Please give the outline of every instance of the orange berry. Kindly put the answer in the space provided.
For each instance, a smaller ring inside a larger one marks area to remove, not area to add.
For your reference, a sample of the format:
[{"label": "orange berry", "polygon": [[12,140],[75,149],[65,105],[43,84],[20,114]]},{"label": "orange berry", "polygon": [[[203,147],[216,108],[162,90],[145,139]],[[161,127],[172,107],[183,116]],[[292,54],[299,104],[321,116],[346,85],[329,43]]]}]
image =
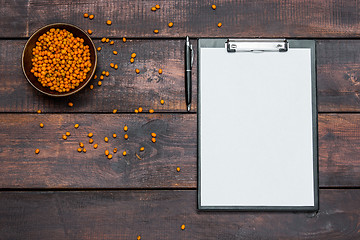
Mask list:
[{"label": "orange berry", "polygon": [[113,137],[114,138],[118,137],[117,136],[114,132]]},{"label": "orange berry", "polygon": [[155,6],[156,9],[160,9],[160,7],[158,4],[156,5]]},{"label": "orange berry", "polygon": [[163,70],[162,72],[162,69],[159,69],[158,72],[160,74],[162,74]]},{"label": "orange berry", "polygon": [[154,143],[156,142],[156,138],[153,137],[152,140],[153,144]]},{"label": "orange berry", "polygon": [[72,101],[71,103],[70,101],[68,104],[69,107],[72,107],[73,105]]},{"label": "orange berry", "polygon": [[87,31],[90,36],[93,32],[93,31],[89,29],[88,31]]},{"label": "orange berry", "polygon": [[156,11],[156,7],[151,7],[152,12],[153,11]]},{"label": "orange berry", "polygon": [[154,111],[155,110],[151,109],[150,108],[149,113],[154,113]]},{"label": "orange berry", "polygon": [[35,152],[35,154],[39,154],[40,150],[38,149],[36,149]]},{"label": "orange berry", "polygon": [[90,19],[92,20],[94,17],[94,15],[90,15],[89,18]]},{"label": "orange berry", "polygon": [[126,134],[124,135],[124,139],[128,140],[126,139],[128,139],[128,135]]},{"label": "orange berry", "polygon": [[127,152],[125,151],[123,151],[123,156],[126,156],[127,154]]},{"label": "orange berry", "polygon": [[114,114],[117,113],[117,109],[114,109],[113,112]]},{"label": "orange berry", "polygon": [[122,39],[124,43],[126,42],[126,38],[124,36],[123,39]]},{"label": "orange berry", "polygon": [[184,224],[181,226],[181,230],[184,230],[185,229],[185,225]]},{"label": "orange berry", "polygon": [[159,32],[159,30],[155,29],[153,32],[156,34],[160,33]]},{"label": "orange berry", "polygon": [[105,137],[104,140],[106,142],[108,142],[108,137]]},{"label": "orange berry", "polygon": [[180,167],[178,167],[176,168],[177,172],[180,172]]},{"label": "orange berry", "polygon": [[214,11],[216,9],[216,5],[212,4],[214,5],[211,6]]},{"label": "orange berry", "polygon": [[136,57],[136,53],[132,53],[131,56],[131,58],[135,58]]},{"label": "orange berry", "polygon": [[101,47],[99,47],[98,46],[97,51],[101,51]]},{"label": "orange berry", "polygon": [[222,25],[222,23],[220,21],[217,26],[220,28]]},{"label": "orange berry", "polygon": [[93,148],[94,147],[95,150],[96,148],[97,150],[98,144],[94,144]]},{"label": "orange berry", "polygon": [[168,25],[170,28],[173,27],[174,23],[173,25],[173,22],[169,22]]},{"label": "orange berry", "polygon": [[77,129],[79,126],[79,124],[75,124],[74,127]]},{"label": "orange berry", "polygon": [[138,109],[139,112],[142,112],[143,110],[142,106],[141,108],[140,106]]},{"label": "orange berry", "polygon": [[156,133],[151,133],[151,136],[155,138],[157,136]]},{"label": "orange berry", "polygon": [[44,124],[42,123],[40,123],[40,127],[43,128],[44,126]]},{"label": "orange berry", "polygon": [[140,72],[140,70],[139,69],[135,69],[135,71],[138,75]]},{"label": "orange berry", "polygon": [[112,159],[112,155],[110,154],[106,157],[108,157],[108,159]]},{"label": "orange berry", "polygon": [[140,151],[144,151],[144,147],[142,147],[141,146]]},{"label": "orange berry", "polygon": [[134,58],[131,58],[130,61],[132,64],[134,62]]},{"label": "orange berry", "polygon": [[111,20],[107,20],[106,23],[107,25],[111,25],[112,24]]},{"label": "orange berry", "polygon": [[113,51],[113,54],[116,55],[119,53],[117,51]]},{"label": "orange berry", "polygon": [[88,136],[88,137],[92,138],[90,137],[93,137],[93,133],[89,133]]},{"label": "orange berry", "polygon": [[163,106],[164,103],[164,100],[162,99],[161,98],[160,102]]},{"label": "orange berry", "polygon": [[88,13],[84,13],[83,17],[84,16],[86,19],[87,17],[88,19],[89,15]]},{"label": "orange berry", "polygon": [[128,131],[128,128],[125,124],[124,129],[125,132]]}]

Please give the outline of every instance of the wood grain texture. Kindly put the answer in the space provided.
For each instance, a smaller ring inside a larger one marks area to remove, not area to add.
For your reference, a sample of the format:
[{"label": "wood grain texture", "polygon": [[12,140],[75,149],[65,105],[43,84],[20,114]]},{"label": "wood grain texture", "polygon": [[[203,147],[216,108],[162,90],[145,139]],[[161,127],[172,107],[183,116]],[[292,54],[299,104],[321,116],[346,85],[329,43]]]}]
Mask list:
[{"label": "wood grain texture", "polygon": [[[94,84],[94,91],[87,87],[76,95],[65,98],[50,98],[39,93],[28,84],[21,70],[20,62],[22,49],[25,44],[25,40],[6,41],[2,40],[0,46],[0,112],[36,112],[39,108],[44,112],[111,112],[115,107],[120,112],[132,112],[141,105],[146,110],[153,108],[157,112],[186,112],[184,86],[184,67],[183,62],[184,54],[183,41],[177,40],[130,40],[126,43],[116,40],[114,45],[104,44],[97,40],[95,42],[97,46],[101,46],[102,50],[98,55],[99,59],[97,75],[103,70],[108,70],[111,76],[105,79],[101,87],[96,86],[97,80],[92,80],[90,84]],[[349,111],[356,112],[360,111],[360,54],[360,40],[319,40],[317,44],[317,71],[318,111],[323,112],[344,112]],[[193,95],[192,112],[197,111],[197,70],[195,57],[195,64],[193,70]],[[131,52],[137,52],[135,64],[130,64],[129,60]],[[114,70],[108,65],[112,62],[118,64],[120,69]],[[68,100],[74,103],[73,109],[67,106]],[[160,76],[157,72],[160,67],[164,73]],[[113,49],[120,53],[116,56],[112,54]],[[164,99],[166,104],[160,105],[160,99]],[[136,68],[140,69],[140,74],[135,73]],[[197,43],[193,41],[195,48]]]},{"label": "wood grain texture", "polygon": [[[360,228],[359,224],[360,214],[360,190],[320,190],[320,209],[318,213],[241,212],[199,212],[196,208],[196,190],[174,191],[133,191],[49,192],[0,192],[0,233],[3,239],[131,239],[135,239],[140,234],[142,239],[172,239],[215,239],[219,240],[240,239],[342,239],[360,239]],[[182,224],[186,226],[185,230],[179,229]]]},{"label": "wood grain texture", "polygon": [[[37,29],[47,24],[57,22],[68,22],[79,26],[86,30],[92,28],[94,37],[101,37],[105,36],[118,37],[184,37],[188,35],[195,37],[219,37],[223,36],[242,37],[303,37],[307,38],[326,37],[360,37],[359,9],[359,1],[316,0],[306,1],[299,0],[283,1],[275,0],[239,1],[235,0],[229,1],[222,0],[213,2],[217,5],[216,11],[211,9],[211,2],[186,0],[187,1],[165,0],[153,1],[99,0],[57,0],[53,1],[41,0],[28,0],[14,1],[2,0],[0,12],[0,37],[27,37]],[[82,16],[87,12],[96,16],[92,21]],[[160,4],[161,8],[154,13],[150,9],[156,4]],[[114,23],[109,27],[105,23],[109,18]],[[167,25],[171,20],[175,26],[169,29]],[[155,35],[152,30],[159,29],[159,34]],[[224,23],[221,28],[216,27],[219,22]]]},{"label": "wood grain texture", "polygon": [[[360,186],[360,161],[359,157],[360,153],[360,114],[331,114],[329,115],[319,115],[319,129],[318,127],[319,135],[319,172],[320,184],[326,183],[331,186],[343,187]],[[320,174],[325,172],[328,174]]]},{"label": "wood grain texture", "polygon": [[[58,98],[49,97],[36,91],[27,81],[21,69],[21,54],[26,41],[0,41],[0,104],[0,112],[36,112],[39,108],[44,112],[112,112],[114,108],[121,112],[132,112],[140,106],[145,110],[153,109],[157,112],[166,112],[173,111],[186,112],[185,95],[184,64],[184,42],[177,40],[162,41],[150,40],[146,41],[132,40],[125,42],[117,41],[112,45],[95,41],[96,46],[101,46],[102,50],[98,54],[98,64],[96,72],[98,78],[91,80],[88,86],[76,94],[68,97]],[[197,99],[196,68],[193,72],[193,94],[192,111],[196,110]],[[100,74],[104,70],[110,73],[110,77],[105,77],[100,88],[97,84]],[[134,63],[130,63],[130,56],[134,51],[137,55]],[[110,67],[110,63],[118,64],[119,68],[116,70]],[[69,101],[75,103],[73,108],[66,106]],[[89,89],[90,84],[94,84],[94,90]],[[141,71],[138,75],[135,71],[136,67]],[[164,70],[162,74],[157,73],[160,68]],[[164,105],[159,104],[161,99],[165,101]],[[118,55],[112,54],[114,50],[118,51]]]},{"label": "wood grain texture", "polygon": [[322,40],[317,42],[317,69],[318,103],[318,110],[324,112],[345,112],[349,111],[354,112],[360,112],[360,106],[360,41],[356,40],[332,40],[330,41]]},{"label": "wood grain texture", "polygon": [[[55,114],[21,115],[0,114],[0,188],[161,188],[196,187],[196,114],[142,114],[134,115],[114,114],[110,115],[98,114],[75,114],[59,115]],[[119,150],[110,161],[105,155],[105,150],[112,151],[115,147]],[[79,142],[84,143],[87,153],[78,153]],[[130,128],[127,132],[129,139],[125,141],[123,128],[126,124]],[[94,133],[94,144],[89,144],[88,132]],[[157,133],[156,144],[151,141],[151,132]],[[68,130],[71,134],[66,141],[61,138]],[[139,151],[140,147],[145,147],[144,153]],[[77,129],[73,128],[76,123],[81,126]],[[99,145],[97,149],[92,148],[95,143]],[[41,150],[39,154],[34,153],[37,148]],[[104,140],[105,136],[109,138],[108,144]],[[127,151],[127,157],[122,155],[123,151]],[[44,123],[44,128],[40,128],[39,123]],[[181,168],[180,172],[175,171],[177,167]],[[117,134],[116,138],[112,137],[113,133]],[[137,159],[136,152],[142,160]]]},{"label": "wood grain texture", "polygon": [[[197,176],[197,169],[196,114],[128,114],[35,114],[0,114],[0,121],[0,188],[152,188],[196,188]],[[320,170],[319,177],[320,187],[360,187],[360,147],[360,115],[356,114],[319,115],[319,162]],[[111,150],[117,146],[119,152],[115,154],[112,160],[108,160],[104,154],[105,149]],[[95,143],[99,143],[99,148],[95,150],[88,142],[88,132],[93,132]],[[125,123],[129,126],[129,140],[125,141],[123,137],[123,127]],[[88,153],[78,153],[77,151],[79,141],[84,143]],[[145,146],[145,152],[139,154],[144,160],[138,160],[135,154],[141,146]],[[158,134],[157,142],[153,145],[150,135],[151,131]],[[66,131],[70,131],[71,135],[65,142],[61,137]],[[39,156],[34,153],[36,148],[41,149]],[[124,157],[120,154],[126,149],[128,156]],[[79,129],[74,129],[75,122],[80,124]],[[176,172],[176,166],[182,167],[180,173]],[[103,142],[106,135],[109,139],[109,143]],[[117,136],[116,140],[111,137],[114,132]],[[44,124],[44,128],[39,127],[40,122]]]}]

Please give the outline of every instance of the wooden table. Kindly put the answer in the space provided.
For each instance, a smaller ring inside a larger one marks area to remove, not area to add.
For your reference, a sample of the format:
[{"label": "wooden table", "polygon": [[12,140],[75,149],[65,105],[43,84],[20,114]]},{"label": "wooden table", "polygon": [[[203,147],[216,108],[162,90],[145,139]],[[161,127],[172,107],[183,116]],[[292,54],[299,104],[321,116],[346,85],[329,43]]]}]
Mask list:
[{"label": "wooden table", "polygon": [[[360,239],[360,40],[360,1],[311,0],[306,2],[298,0],[282,1],[213,1],[218,6],[215,11],[211,9],[212,2],[188,0],[147,1],[91,0],[53,0],[0,0],[0,202],[0,239],[136,239],[138,235],[145,239]],[[279,37],[316,39],[317,55],[317,78],[319,121],[319,162],[320,210],[315,213],[241,212],[198,212],[196,205],[197,168],[196,117],[197,108],[196,67],[194,73],[194,100],[191,113],[187,113],[184,98],[183,44],[185,35],[190,35],[193,43],[197,37]],[[97,74],[104,70],[111,72],[100,88],[96,84],[97,80],[92,80],[93,90],[88,87],[74,96],[59,99],[47,97],[35,91],[26,81],[21,70],[20,60],[23,47],[28,37],[38,28],[54,22],[68,22],[94,31],[92,36],[97,46],[101,46]],[[104,151],[116,147],[120,150],[110,161],[105,157]],[[94,132],[94,141],[100,145],[96,150],[88,143],[87,132]],[[85,142],[87,153],[77,153],[79,141]],[[125,142],[122,129],[125,124],[129,127],[129,139]],[[116,41],[114,45],[100,43],[102,36]],[[157,132],[157,143],[151,143],[150,132]],[[129,62],[131,52],[137,52],[135,64]],[[142,145],[146,150],[140,154],[141,160],[134,155]],[[60,136],[70,130],[71,135],[65,142]],[[92,21],[82,16],[85,12],[96,16]],[[109,68],[110,61],[119,64],[119,70]],[[150,10],[157,2],[162,7],[155,12]],[[135,114],[133,110],[141,106],[144,113]],[[108,18],[114,23],[110,26],[104,24]],[[124,149],[129,153],[125,158],[121,153]],[[171,29],[167,25],[170,21],[175,23]],[[109,143],[104,142],[105,135],[110,138]],[[33,152],[37,147],[41,152],[37,155]],[[66,106],[69,101],[74,103],[73,107]],[[147,113],[150,108],[155,110],[154,114]],[[179,229],[182,224],[187,225],[185,230]],[[112,54],[113,49],[120,53],[116,56]],[[218,29],[217,22],[222,22],[223,26]],[[114,132],[119,136],[115,139],[111,137]],[[122,43],[122,37],[126,37],[128,42]],[[166,104],[160,105],[160,99],[164,99]],[[160,34],[154,34],[153,29],[158,29]],[[74,130],[75,122],[81,126]],[[135,73],[135,68],[140,69],[140,74]],[[163,68],[163,75],[156,71]],[[40,122],[44,123],[44,128],[39,127]],[[115,115],[113,109],[119,109]]]}]

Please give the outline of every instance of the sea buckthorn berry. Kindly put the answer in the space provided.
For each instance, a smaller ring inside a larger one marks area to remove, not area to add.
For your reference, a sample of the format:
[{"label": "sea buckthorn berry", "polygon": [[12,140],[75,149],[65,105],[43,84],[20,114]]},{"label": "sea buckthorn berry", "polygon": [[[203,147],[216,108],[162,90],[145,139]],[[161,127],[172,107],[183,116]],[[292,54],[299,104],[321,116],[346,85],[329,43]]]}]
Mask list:
[{"label": "sea buckthorn berry", "polygon": [[140,72],[140,70],[139,69],[135,69],[135,71],[138,75]]},{"label": "sea buckthorn berry", "polygon": [[114,109],[113,112],[113,114],[117,113],[117,109]]},{"label": "sea buckthorn berry", "polygon": [[124,129],[125,132],[128,131],[128,128],[125,124]]},{"label": "sea buckthorn berry", "polygon": [[173,27],[174,23],[173,25],[173,22],[169,22],[168,25],[170,28]]},{"label": "sea buckthorn berry", "polygon": [[128,139],[128,135],[126,134],[124,135],[124,139],[128,140],[126,139]]},{"label": "sea buckthorn berry", "polygon": [[131,56],[133,58],[137,57],[136,56],[136,53],[132,53]]},{"label": "sea buckthorn berry", "polygon": [[184,230],[185,229],[185,225],[184,224],[181,226],[181,230]]},{"label": "sea buckthorn berry", "polygon": [[212,4],[214,5],[211,6],[214,11],[216,9],[216,5]]},{"label": "sea buckthorn berry", "polygon": [[88,137],[92,138],[90,137],[93,137],[93,133],[89,133],[88,136]]},{"label": "sea buckthorn berry", "polygon": [[93,148],[94,147],[95,150],[96,148],[97,150],[98,144],[94,144]]},{"label": "sea buckthorn berry", "polygon": [[111,25],[112,24],[111,20],[107,20],[106,23],[107,25]]},{"label": "sea buckthorn berry", "polygon": [[107,71],[105,75],[107,78],[109,76],[109,72]]},{"label": "sea buckthorn berry", "polygon": [[90,15],[89,18],[90,19],[92,20],[94,17],[94,15]]},{"label": "sea buckthorn berry", "polygon": [[155,6],[156,9],[160,9],[160,7],[158,4],[156,5]]},{"label": "sea buckthorn berry", "polygon": [[106,157],[108,157],[108,159],[112,159],[112,155],[110,154]]},{"label": "sea buckthorn berry", "polygon": [[137,113],[138,113],[138,109],[135,109],[134,112]]},{"label": "sea buckthorn berry", "polygon": [[83,17],[84,15],[84,18],[88,18],[89,16],[89,14],[88,13],[84,13]]},{"label": "sea buckthorn berry", "polygon": [[156,7],[151,7],[152,12],[153,11],[156,11]]},{"label": "sea buckthorn berry", "polygon": [[141,147],[140,150],[141,152],[144,151],[144,147]]},{"label": "sea buckthorn berry", "polygon": [[127,154],[127,152],[125,151],[123,151],[123,156],[126,156]]},{"label": "sea buckthorn berry", "polygon": [[222,25],[222,23],[220,21],[217,26],[220,28]]},{"label": "sea buckthorn berry", "polygon": [[104,43],[106,40],[106,38],[102,38],[101,41],[102,42]]},{"label": "sea buckthorn berry", "polygon": [[123,37],[122,41],[125,43],[127,41],[125,37]]},{"label": "sea buckthorn berry", "polygon": [[108,142],[108,137],[105,137],[104,140],[106,142]]},{"label": "sea buckthorn berry", "polygon": [[97,75],[94,75],[94,79],[93,77],[94,80],[97,79]]},{"label": "sea buckthorn berry", "polygon": [[110,63],[110,67],[113,68],[114,68],[114,63]]},{"label": "sea buckthorn berry", "polygon": [[160,102],[163,106],[164,103],[164,100],[162,99],[161,98]]},{"label": "sea buckthorn berry", "polygon": [[40,114],[41,112],[41,110],[37,110],[37,113]]},{"label": "sea buckthorn berry", "polygon": [[110,45],[113,45],[114,43],[114,41],[110,41]]},{"label": "sea buckthorn berry", "polygon": [[134,63],[134,58],[131,58],[130,61],[132,63]]},{"label": "sea buckthorn berry", "polygon": [[73,105],[72,101],[71,103],[70,101],[68,104],[69,107],[72,107]]},{"label": "sea buckthorn berry", "polygon": [[141,108],[140,106],[138,109],[138,113],[139,111],[141,113],[143,110],[142,106]]},{"label": "sea buckthorn berry", "polygon": [[66,132],[66,136],[70,136],[71,135],[70,132]]},{"label": "sea buckthorn berry", "polygon": [[156,133],[151,133],[151,136],[155,138],[157,136]]},{"label": "sea buckthorn berry", "polygon": [[137,238],[137,240],[141,240],[141,236],[139,235]]},{"label": "sea buckthorn berry", "polygon": [[159,69],[158,72],[160,74],[162,74],[163,70],[161,69]]},{"label": "sea buckthorn berry", "polygon": [[149,113],[154,113],[154,111],[155,110],[151,109],[150,108]]},{"label": "sea buckthorn berry", "polygon": [[99,47],[98,46],[97,51],[101,51],[101,47]]},{"label": "sea buckthorn berry", "polygon": [[40,127],[43,128],[44,126],[44,124],[42,123],[40,123]]},{"label": "sea buckthorn berry", "polygon": [[100,77],[100,80],[103,80],[104,78],[104,76],[102,74]]},{"label": "sea buckthorn berry", "polygon": [[77,129],[79,126],[79,124],[75,124],[74,127]]},{"label": "sea buckthorn berry", "polygon": [[114,69],[118,70],[116,69],[118,69],[118,65],[116,64],[115,63]]},{"label": "sea buckthorn berry", "polygon": [[154,143],[156,142],[156,138],[153,137],[152,140],[153,144]]},{"label": "sea buckthorn berry", "polygon": [[98,86],[101,86],[102,84],[102,82],[100,81],[98,81]]},{"label": "sea buckthorn berry", "polygon": [[107,150],[105,150],[105,155],[108,156],[109,155],[109,151]]},{"label": "sea buckthorn berry", "polygon": [[91,84],[90,87],[91,91],[92,90],[94,86]]},{"label": "sea buckthorn berry", "polygon": [[113,151],[115,154],[117,152],[117,148],[114,148]]},{"label": "sea buckthorn berry", "polygon": [[82,148],[78,148],[77,150],[78,152],[82,152]]},{"label": "sea buckthorn berry", "polygon": [[35,152],[35,154],[39,154],[40,150],[38,149],[36,149]]},{"label": "sea buckthorn berry", "polygon": [[112,136],[114,137],[112,138],[116,138],[118,136],[114,133]]},{"label": "sea buckthorn berry", "polygon": [[92,144],[94,141],[91,137],[89,140],[89,144]]},{"label": "sea buckthorn berry", "polygon": [[106,71],[102,71],[102,75],[105,75],[106,73]]},{"label": "sea buckthorn berry", "polygon": [[62,135],[62,138],[65,140],[67,140],[67,136],[66,135]]},{"label": "sea buckthorn berry", "polygon": [[155,29],[153,32],[156,34],[160,33],[159,32],[159,30]]},{"label": "sea buckthorn berry", "polygon": [[117,51],[113,51],[113,54],[116,55],[119,53]]},{"label": "sea buckthorn berry", "polygon": [[86,153],[88,151],[84,148],[83,147],[83,152]]},{"label": "sea buckthorn berry", "polygon": [[81,142],[80,141],[79,145],[82,149],[84,146],[85,145]]},{"label": "sea buckthorn berry", "polygon": [[178,167],[176,168],[177,172],[180,172],[180,167]]},{"label": "sea buckthorn berry", "polygon": [[107,43],[111,40],[109,38],[106,38],[106,43]]},{"label": "sea buckthorn berry", "polygon": [[89,29],[88,31],[87,31],[90,36],[93,32],[93,31]]}]

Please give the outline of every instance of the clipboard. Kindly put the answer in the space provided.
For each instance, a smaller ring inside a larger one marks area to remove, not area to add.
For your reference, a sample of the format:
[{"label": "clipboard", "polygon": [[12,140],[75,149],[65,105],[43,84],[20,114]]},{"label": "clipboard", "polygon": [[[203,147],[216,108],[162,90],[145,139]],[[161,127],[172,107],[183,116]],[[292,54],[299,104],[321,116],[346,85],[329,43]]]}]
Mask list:
[{"label": "clipboard", "polygon": [[319,209],[318,190],[318,162],[316,81],[315,40],[263,39],[218,39],[198,39],[198,111],[197,115],[198,127],[198,210],[276,211],[315,211]]}]

